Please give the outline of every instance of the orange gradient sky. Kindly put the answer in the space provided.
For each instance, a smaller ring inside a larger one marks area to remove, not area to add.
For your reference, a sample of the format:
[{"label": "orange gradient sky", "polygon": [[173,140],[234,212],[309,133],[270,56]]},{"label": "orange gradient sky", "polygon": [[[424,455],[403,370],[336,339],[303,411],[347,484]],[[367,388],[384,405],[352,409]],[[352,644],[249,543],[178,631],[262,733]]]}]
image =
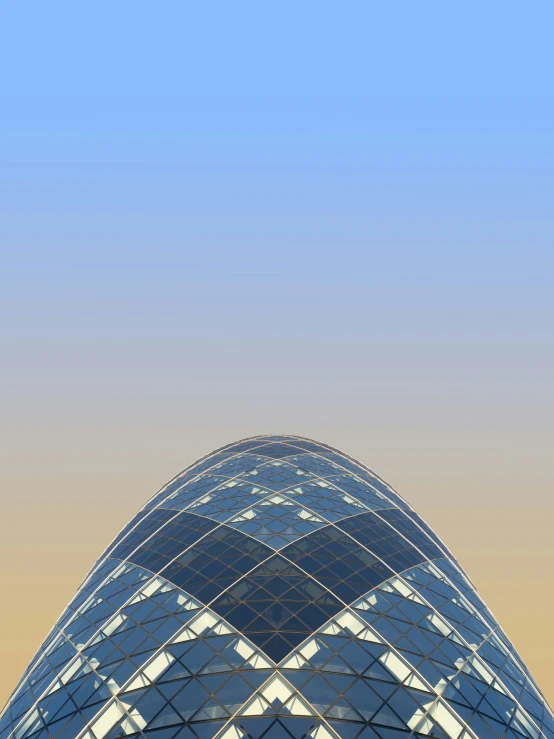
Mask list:
[{"label": "orange gradient sky", "polygon": [[395,486],[417,509],[453,550],[519,651],[549,700],[554,696],[554,651],[549,636],[554,598],[552,586],[554,549],[551,532],[553,513],[551,490],[554,480],[544,431],[537,428],[538,416],[531,431],[527,420],[513,416],[513,426],[501,409],[457,407],[456,425],[448,424],[447,416],[454,413],[454,403],[440,407],[391,408],[380,399],[347,399],[331,408],[324,397],[304,404],[282,402],[270,407],[244,407],[241,424],[234,420],[238,407],[217,428],[202,421],[202,403],[191,401],[182,420],[175,417],[168,406],[144,415],[129,407],[127,423],[120,419],[113,423],[77,427],[63,424],[14,426],[2,442],[2,486],[4,501],[0,544],[4,592],[0,649],[3,668],[0,680],[0,696],[7,699],[23,669],[101,551],[143,502],[180,468],[219,445],[258,431],[268,431],[264,417],[273,416],[272,430],[303,434],[331,443],[362,460]]},{"label": "orange gradient sky", "polygon": [[389,4],[261,3],[164,3],[162,8],[124,1],[77,3],[8,4],[2,16],[2,114],[0,118],[0,471],[0,703],[4,700],[92,564],[125,523],[162,484],[201,455],[238,438],[264,433],[290,433],[330,443],[372,468],[402,494],[440,535],[467,571],[551,702],[554,698],[554,646],[551,635],[554,593],[554,185],[553,4]]}]

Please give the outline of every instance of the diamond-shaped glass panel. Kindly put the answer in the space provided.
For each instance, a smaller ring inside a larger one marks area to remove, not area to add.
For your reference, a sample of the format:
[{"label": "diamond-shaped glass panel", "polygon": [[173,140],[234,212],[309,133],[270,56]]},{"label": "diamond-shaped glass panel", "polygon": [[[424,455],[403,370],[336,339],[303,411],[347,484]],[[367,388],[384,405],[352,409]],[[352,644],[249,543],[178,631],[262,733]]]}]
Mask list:
[{"label": "diamond-shaped glass panel", "polygon": [[171,480],[125,526],[97,562],[27,668],[0,717],[0,739],[282,739],[554,739],[554,716],[517,652],[442,541],[391,487],[361,464],[329,446],[298,437],[270,435],[239,441],[204,457]]}]

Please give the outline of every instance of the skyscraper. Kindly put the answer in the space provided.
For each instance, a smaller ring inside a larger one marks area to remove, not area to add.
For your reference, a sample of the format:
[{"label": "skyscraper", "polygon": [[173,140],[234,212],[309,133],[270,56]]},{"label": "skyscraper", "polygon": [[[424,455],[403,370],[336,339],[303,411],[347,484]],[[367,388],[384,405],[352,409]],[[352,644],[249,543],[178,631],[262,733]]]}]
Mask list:
[{"label": "skyscraper", "polygon": [[261,436],[228,445],[191,465],[152,497],[101,556],[31,662],[0,718],[0,739],[111,739],[142,735],[148,739],[302,739],[403,739],[410,735],[448,739],[553,739],[553,714],[520,657],[448,549],[402,497],[362,464],[326,445],[293,436]]}]

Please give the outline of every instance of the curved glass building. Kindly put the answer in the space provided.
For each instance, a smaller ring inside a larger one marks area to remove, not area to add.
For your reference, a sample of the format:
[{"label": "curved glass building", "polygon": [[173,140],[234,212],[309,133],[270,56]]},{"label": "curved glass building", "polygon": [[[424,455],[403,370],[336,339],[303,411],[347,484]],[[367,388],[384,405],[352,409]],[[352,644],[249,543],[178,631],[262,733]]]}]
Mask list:
[{"label": "curved glass building", "polygon": [[332,739],[403,739],[411,735],[443,739],[553,739],[553,714],[518,654],[448,549],[402,497],[362,464],[324,444],[292,436],[260,436],[226,446],[193,464],[159,491],[127,525],[99,559],[30,664],[0,718],[0,739],[116,739],[129,736],[166,739]]}]

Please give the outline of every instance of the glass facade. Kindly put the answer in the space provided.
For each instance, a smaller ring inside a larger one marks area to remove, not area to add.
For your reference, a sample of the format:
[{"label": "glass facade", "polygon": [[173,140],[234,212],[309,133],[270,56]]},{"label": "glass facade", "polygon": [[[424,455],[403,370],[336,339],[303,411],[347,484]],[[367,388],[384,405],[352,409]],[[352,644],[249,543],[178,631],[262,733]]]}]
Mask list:
[{"label": "glass facade", "polygon": [[116,739],[129,736],[177,739],[403,739],[411,735],[442,739],[554,739],[554,716],[519,656],[449,550],[396,492],[359,462],[325,445],[293,436],[262,436],[228,445],[185,469],[146,504],[101,556],[31,662],[0,717],[0,739]]}]

